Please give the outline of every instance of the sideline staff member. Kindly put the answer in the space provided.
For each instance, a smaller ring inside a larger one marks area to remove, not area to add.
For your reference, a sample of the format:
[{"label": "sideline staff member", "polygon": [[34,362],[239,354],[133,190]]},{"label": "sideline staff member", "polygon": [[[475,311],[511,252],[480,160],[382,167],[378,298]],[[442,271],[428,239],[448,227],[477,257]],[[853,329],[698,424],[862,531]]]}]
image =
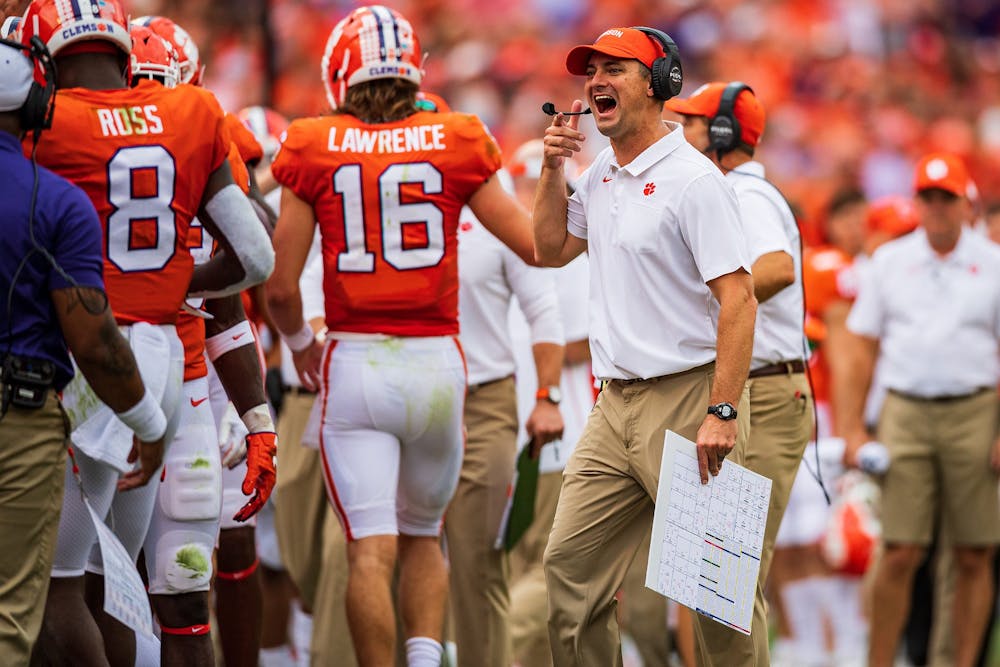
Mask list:
[{"label": "sideline staff member", "polygon": [[[751,356],[756,303],[736,196],[715,165],[686,141],[680,125],[661,121],[662,102],[681,91],[681,70],[676,46],[665,33],[645,28],[618,28],[605,31],[594,44],[575,47],[566,58],[569,73],[586,76],[585,93],[599,131],[612,141],[576,183],[576,192],[567,199],[562,163],[579,151],[585,136],[577,130],[578,116],[557,115],[546,132],[543,165],[533,212],[536,253],[542,263],[559,267],[588,250],[591,270],[590,337],[595,376],[607,383],[567,466],[545,560],[550,607],[549,632],[555,666],[621,664],[615,598],[633,554],[652,522],[665,429],[696,441],[702,481],[718,473],[724,457],[736,447],[734,459],[741,460],[748,414],[740,404]],[[737,410],[743,417],[742,428],[737,429]]]},{"label": "sideline staff member", "polygon": [[63,491],[68,425],[56,394],[68,383],[73,373],[66,345],[99,398],[112,407],[123,421],[143,437],[139,447],[144,483],[161,463],[166,418],[144,388],[128,343],[119,333],[103,292],[101,230],[94,207],[80,188],[23,158],[20,136],[26,131],[44,126],[54,88],[33,83],[33,62],[21,49],[0,41],[0,172],[0,201],[5,202],[4,231],[0,244],[0,359],[2,366],[0,421],[0,579],[0,654],[8,664],[27,664],[40,627],[48,586]]},{"label": "sideline staff member", "polygon": [[[752,157],[765,126],[765,111],[752,90],[744,82],[713,82],[698,89],[688,100],[670,99],[665,107],[683,116],[686,139],[716,163],[736,191],[751,259],[755,295],[759,303],[748,384],[750,399],[750,433],[743,465],[773,481],[760,567],[752,631],[767,636],[767,620],[763,590],[768,577],[775,540],[804,451],[813,429],[810,387],[804,371],[804,302],[801,278],[802,266],[799,231],[793,214],[781,193],[765,177],[764,166]],[[729,666],[762,664],[762,655],[754,653],[753,640],[719,624],[701,625],[710,634],[728,635],[728,650],[712,657],[711,663]]]},{"label": "sideline staff member", "polygon": [[878,437],[888,448],[891,462],[882,482],[883,551],[874,575],[869,666],[892,666],[909,607],[914,574],[924,559],[937,519],[952,540],[956,577],[951,629],[955,650],[953,665],[974,665],[993,602],[992,559],[1000,539],[997,472],[1000,468],[1000,404],[996,388],[1000,379],[1000,248],[968,227],[971,211],[967,194],[970,175],[959,157],[941,152],[925,156],[916,166],[915,187],[920,229],[879,247],[863,273],[860,291],[846,323],[854,339],[852,402],[848,407],[847,460],[851,460],[867,436],[864,429],[864,405],[876,360],[887,392],[879,420]]}]

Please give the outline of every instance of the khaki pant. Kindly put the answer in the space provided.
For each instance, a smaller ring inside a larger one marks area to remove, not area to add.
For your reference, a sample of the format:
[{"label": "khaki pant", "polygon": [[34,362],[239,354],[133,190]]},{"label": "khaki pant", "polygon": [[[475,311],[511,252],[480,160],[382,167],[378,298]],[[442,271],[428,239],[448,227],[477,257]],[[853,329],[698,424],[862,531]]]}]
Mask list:
[{"label": "khaki pant", "polygon": [[301,440],[315,396],[289,393],[285,397],[278,425],[279,444],[276,487],[273,495],[275,504],[275,527],[284,564],[304,603],[313,613],[313,637],[311,651],[311,664],[321,667],[337,665],[347,667],[355,665],[355,656],[346,618],[345,598],[348,572],[345,536],[337,518],[330,508],[326,497],[319,451],[301,446]]},{"label": "khaki pant", "polygon": [[494,548],[515,466],[518,422],[515,386],[513,376],[502,380],[470,388],[464,405],[464,420],[467,438],[458,487],[446,513],[444,525],[450,566],[450,606],[458,654],[458,664],[463,667],[509,667],[512,661],[508,622],[509,594],[508,590],[509,566],[505,552]]},{"label": "khaki pant", "polygon": [[696,633],[699,637],[699,664],[726,667],[765,665],[769,663],[767,637],[767,607],[763,592],[767,579],[776,537],[804,451],[813,431],[812,399],[807,377],[802,372],[748,379],[750,399],[750,432],[743,459],[743,466],[773,480],[750,636],[743,635],[701,616],[696,619]]},{"label": "khaki pant", "polygon": [[[682,373],[631,384],[609,382],[600,396],[565,471],[559,502],[544,560],[550,610],[549,632],[554,664],[558,667],[576,665],[622,665],[615,596],[639,545],[651,528],[665,433],[668,428],[693,441],[706,415],[715,364],[711,364]],[[749,417],[748,397],[745,393],[740,405],[740,425],[735,457],[739,461],[745,444]]]},{"label": "khaki pant", "polygon": [[53,559],[63,492],[68,425],[54,392],[50,392],[44,406],[36,410],[25,410],[11,406],[0,422],[0,555],[0,663],[7,665],[27,665],[40,630]]},{"label": "khaki pant", "polygon": [[952,538],[952,544],[960,546],[993,545],[1000,543],[1000,504],[998,500],[998,478],[989,465],[990,452],[1000,429],[1000,403],[995,389],[988,389],[966,398],[943,401],[914,400],[889,392],[885,400],[879,422],[879,436],[890,452],[890,466],[882,480],[882,519],[883,539],[888,543],[930,544],[936,519],[940,515],[941,531]]},{"label": "khaki pant", "polygon": [[542,560],[552,526],[562,482],[562,472],[540,474],[533,521],[511,553],[511,579],[510,628],[514,657],[522,667],[549,667],[552,663],[547,627],[548,611],[548,598]]},{"label": "khaki pant", "polygon": [[622,592],[622,605],[623,611],[621,623],[625,631],[632,639],[641,657],[644,667],[667,667],[670,663],[670,644],[667,615],[667,599],[657,592],[645,586],[648,557],[651,544],[651,531],[647,531],[626,574]]}]

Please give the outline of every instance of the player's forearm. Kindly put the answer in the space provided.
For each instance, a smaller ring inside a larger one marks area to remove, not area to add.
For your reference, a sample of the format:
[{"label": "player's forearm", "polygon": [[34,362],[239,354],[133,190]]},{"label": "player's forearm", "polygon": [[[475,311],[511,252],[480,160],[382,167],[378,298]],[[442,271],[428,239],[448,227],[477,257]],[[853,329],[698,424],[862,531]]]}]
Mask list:
[{"label": "player's forearm", "polygon": [[733,290],[721,301],[717,335],[717,350],[715,374],[710,396],[711,405],[726,401],[736,406],[740,399],[747,377],[752,353],[754,326],[757,303],[750,289],[744,290]]},{"label": "player's forearm", "polygon": [[255,345],[249,344],[230,350],[213,361],[213,365],[228,396],[233,403],[239,415],[243,415],[252,408],[267,403],[267,398],[264,389],[259,356]]},{"label": "player's forearm", "polygon": [[286,284],[282,281],[272,281],[268,282],[265,288],[266,302],[272,318],[280,333],[287,337],[296,333],[302,328],[303,320],[302,298],[297,282],[290,282]]},{"label": "player's forearm", "polygon": [[543,168],[536,189],[532,212],[532,222],[536,256],[542,265],[555,265],[559,260],[566,241],[567,231],[566,222],[568,205],[565,182],[562,171],[550,168]]}]

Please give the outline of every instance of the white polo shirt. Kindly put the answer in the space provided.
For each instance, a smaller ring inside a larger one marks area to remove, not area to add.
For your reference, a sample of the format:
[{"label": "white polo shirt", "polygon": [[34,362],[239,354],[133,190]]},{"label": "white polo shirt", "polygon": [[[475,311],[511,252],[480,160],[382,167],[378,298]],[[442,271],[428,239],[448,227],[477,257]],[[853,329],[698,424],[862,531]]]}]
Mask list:
[{"label": "white polo shirt", "polygon": [[553,275],[546,270],[529,266],[493,235],[477,220],[467,206],[460,212],[459,233],[459,309],[460,337],[468,369],[468,384],[473,385],[500,379],[514,374],[516,366],[508,322],[511,299],[515,295],[530,327],[532,344],[547,342],[563,345],[564,340]]},{"label": "white polo shirt", "polygon": [[774,252],[784,252],[793,259],[796,282],[780,291],[758,306],[751,363],[752,370],[780,362],[804,359],[807,349],[803,330],[804,314],[804,302],[802,288],[802,264],[799,231],[793,214],[780,192],[766,180],[764,165],[751,160],[726,173],[726,177],[733,187],[738,200],[751,263],[756,262],[763,255]]},{"label": "white polo shirt", "polygon": [[715,165],[687,142],[678,123],[667,123],[670,132],[622,168],[617,164],[611,147],[602,151],[578,181],[568,204],[567,227],[570,234],[587,240],[590,259],[590,338],[595,376],[602,380],[646,378],[681,372],[715,360],[719,306],[706,282],[739,269],[751,271],[735,193]]},{"label": "white polo shirt", "polygon": [[1000,378],[1000,247],[968,230],[963,231],[956,248],[943,259],[932,250],[922,229],[915,232],[881,246],[861,274],[860,290],[847,321],[848,328],[857,334],[881,340],[879,368],[886,388],[923,397],[963,395],[984,387],[996,387]]}]

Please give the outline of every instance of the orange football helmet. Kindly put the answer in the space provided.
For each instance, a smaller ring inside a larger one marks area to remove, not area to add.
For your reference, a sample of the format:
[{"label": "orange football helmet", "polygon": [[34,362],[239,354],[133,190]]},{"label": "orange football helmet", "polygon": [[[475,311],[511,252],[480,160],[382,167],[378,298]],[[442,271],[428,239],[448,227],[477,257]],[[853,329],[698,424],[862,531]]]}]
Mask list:
[{"label": "orange football helmet", "polygon": [[167,88],[174,88],[180,80],[180,71],[177,52],[171,44],[148,28],[144,26],[134,24],[129,28],[133,42],[131,58],[133,85],[137,84],[139,79],[144,78],[158,80]]},{"label": "orange football helmet", "polygon": [[180,76],[179,82],[198,86],[202,85],[204,70],[204,66],[200,59],[199,49],[188,33],[171,19],[160,16],[145,16],[133,20],[131,24],[143,26],[148,28],[171,44],[177,53]]},{"label": "orange football helmet", "polygon": [[131,52],[132,42],[128,29],[126,14],[119,0],[93,0],[86,2],[59,0],[34,0],[28,7],[20,24],[20,40],[27,45],[33,36],[38,36],[54,57],[67,47],[89,41],[100,40],[109,42],[127,55]]},{"label": "orange football helmet", "polygon": [[342,104],[348,88],[359,83],[385,78],[401,78],[419,85],[422,78],[422,53],[418,39],[409,21],[396,11],[380,5],[374,5],[357,8],[334,27],[327,42],[322,61],[322,75],[328,101],[334,110]]}]

